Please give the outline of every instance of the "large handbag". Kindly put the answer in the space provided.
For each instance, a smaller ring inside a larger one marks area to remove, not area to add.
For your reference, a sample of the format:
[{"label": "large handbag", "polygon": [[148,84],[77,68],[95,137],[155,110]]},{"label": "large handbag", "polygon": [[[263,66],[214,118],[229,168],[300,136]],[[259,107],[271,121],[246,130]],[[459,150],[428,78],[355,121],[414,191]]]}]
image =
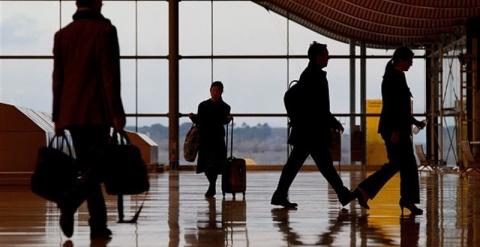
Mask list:
[{"label": "large handbag", "polygon": [[103,154],[103,174],[105,187],[108,194],[117,195],[130,195],[143,193],[149,190],[149,183],[146,165],[141,156],[140,150],[134,145],[132,145],[125,132],[119,133],[114,131],[111,137],[110,143],[105,148]]},{"label": "large handbag", "polygon": [[196,124],[193,124],[187,133],[185,137],[184,146],[184,157],[186,161],[191,162],[195,161],[198,152],[199,144],[200,141],[198,128]]},{"label": "large handbag", "polygon": [[[35,170],[31,178],[31,188],[32,192],[50,201],[61,203],[68,200],[84,198],[86,190],[86,180],[78,168],[75,158],[73,156],[71,146],[65,136],[54,136],[49,142],[47,146],[41,147],[38,152]],[[62,151],[66,148],[66,152]]]}]

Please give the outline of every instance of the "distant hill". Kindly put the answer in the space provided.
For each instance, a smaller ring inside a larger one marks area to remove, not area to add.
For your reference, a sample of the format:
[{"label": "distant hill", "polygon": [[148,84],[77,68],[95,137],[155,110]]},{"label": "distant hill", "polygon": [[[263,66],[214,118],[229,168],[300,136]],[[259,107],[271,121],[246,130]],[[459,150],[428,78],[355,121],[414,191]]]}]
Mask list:
[{"label": "distant hill", "polygon": [[[284,164],[287,159],[287,128],[277,127],[271,127],[266,123],[250,126],[247,124],[243,123],[234,127],[234,134],[233,155],[237,157],[249,158],[253,160],[258,164]],[[138,127],[138,131],[147,135],[159,145],[159,163],[168,163],[168,127],[161,124],[154,124],[149,126]],[[350,163],[350,134],[342,134],[342,151],[341,164]],[[179,126],[179,137],[180,157],[183,157],[183,144],[186,134],[191,126],[191,123],[184,123]],[[449,164],[455,162],[451,148],[448,160]],[[313,161],[309,158],[305,163],[313,164]],[[180,163],[184,164],[188,163],[181,158]],[[135,128],[130,126],[126,128],[133,131]],[[448,128],[449,133],[454,133],[452,128]],[[445,147],[445,153],[449,149]],[[448,141],[447,136],[444,141]]]}]

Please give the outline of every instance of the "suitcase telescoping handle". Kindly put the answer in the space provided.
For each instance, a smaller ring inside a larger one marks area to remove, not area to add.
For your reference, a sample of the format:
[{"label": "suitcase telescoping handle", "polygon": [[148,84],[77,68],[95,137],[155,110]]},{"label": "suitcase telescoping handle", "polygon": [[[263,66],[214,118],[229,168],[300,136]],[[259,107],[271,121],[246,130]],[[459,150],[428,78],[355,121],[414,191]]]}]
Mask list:
[{"label": "suitcase telescoping handle", "polygon": [[[230,146],[230,156],[228,157],[232,158],[233,156],[233,134],[234,120],[232,116],[231,124],[227,124],[226,133],[226,144],[227,150],[228,152],[228,147]],[[229,136],[229,125],[230,125],[231,130],[230,133],[230,139]],[[230,144],[229,143],[230,140]]]}]

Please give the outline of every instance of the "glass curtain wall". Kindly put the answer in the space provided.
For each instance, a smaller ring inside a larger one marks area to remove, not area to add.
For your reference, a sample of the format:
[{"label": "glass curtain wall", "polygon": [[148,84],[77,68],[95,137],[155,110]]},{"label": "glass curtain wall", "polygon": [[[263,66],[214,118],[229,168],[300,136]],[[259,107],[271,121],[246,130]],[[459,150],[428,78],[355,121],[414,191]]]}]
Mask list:
[{"label": "glass curtain wall", "polygon": [[[283,95],[290,81],[297,79],[307,64],[306,51],[313,40],[326,44],[332,57],[326,70],[330,89],[331,111],[336,114],[342,114],[339,118],[346,130],[342,138],[342,163],[350,163],[350,120],[346,115],[350,113],[349,68],[349,45],[327,38],[281,16],[267,10],[251,1],[179,1],[179,43],[180,53],[179,82],[180,136],[179,145],[182,150],[184,136],[191,123],[184,114],[197,111],[198,104],[209,97],[209,86],[212,81],[219,80],[225,84],[224,100],[231,105],[235,120],[233,155],[246,158],[253,164],[283,164],[287,157],[287,120],[283,103]],[[127,127],[146,134],[159,144],[159,163],[168,164],[168,59],[168,1],[156,0],[121,1],[105,0],[102,13],[117,27],[121,53],[122,96],[128,116]],[[0,42],[0,102],[18,105],[46,112],[51,112],[51,80],[52,62],[51,52],[54,32],[69,23],[75,10],[75,2],[54,0],[26,1],[19,0],[13,1],[0,0],[1,13],[0,18],[1,33]],[[380,98],[380,85],[386,58],[394,51],[367,49],[367,55],[380,58],[367,59],[367,99]],[[423,114],[425,110],[424,96],[425,68],[423,59],[415,59],[413,69],[406,75],[415,99],[414,107],[415,113]],[[360,80],[359,57],[356,61],[356,113],[360,113],[359,84]],[[180,165],[190,164],[181,158]],[[423,55],[423,51],[415,51],[416,55]],[[361,123],[357,117],[356,124]]]}]

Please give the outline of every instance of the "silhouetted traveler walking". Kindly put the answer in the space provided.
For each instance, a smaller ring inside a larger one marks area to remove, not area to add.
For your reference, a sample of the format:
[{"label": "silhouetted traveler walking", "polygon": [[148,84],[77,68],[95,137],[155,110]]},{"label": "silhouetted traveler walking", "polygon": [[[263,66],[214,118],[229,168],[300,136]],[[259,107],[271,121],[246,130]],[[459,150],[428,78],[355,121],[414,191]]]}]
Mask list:
[{"label": "silhouetted traveler walking", "polygon": [[368,199],[373,199],[379,191],[391,177],[400,171],[401,185],[400,191],[401,198],[399,203],[403,213],[403,208],[408,208],[412,214],[421,214],[424,212],[414,205],[420,201],[419,196],[419,182],[418,171],[411,138],[412,132],[412,123],[421,129],[426,124],[413,118],[411,107],[411,99],[412,95],[406,81],[404,72],[408,71],[412,64],[414,54],[408,47],[399,47],[395,51],[391,60],[387,63],[382,83],[382,98],[383,102],[378,131],[384,140],[388,156],[389,162],[385,164],[377,171],[360,183],[354,192],[361,206],[368,209],[369,207],[367,203]]},{"label": "silhouetted traveler walking", "polygon": [[299,82],[290,88],[285,95],[284,101],[290,121],[291,127],[291,132],[288,143],[294,146],[282,171],[277,188],[272,197],[271,204],[292,208],[298,205],[288,200],[288,191],[295,177],[308,156],[311,155],[319,170],[333,188],[337,194],[338,198],[342,205],[346,205],[353,199],[353,195],[344,185],[333,165],[329,147],[331,143],[331,133],[332,129],[343,132],[343,128],[339,121],[331,114],[330,110],[329,91],[326,72],[322,69],[328,65],[329,55],[326,45],[314,42],[310,46],[308,52],[309,63],[306,69],[302,73],[300,77]]},{"label": "silhouetted traveler walking", "polygon": [[[83,170],[94,171],[95,164],[92,160],[91,150],[94,146],[107,144],[109,137],[110,128],[114,127],[117,131],[123,131],[125,123],[125,116],[120,94],[120,68],[119,47],[116,29],[109,20],[104,18],[101,13],[102,0],[76,0],[77,10],[73,17],[73,22],[60,30],[55,34],[53,51],[54,57],[53,84],[53,110],[52,115],[57,135],[62,135],[65,129],[69,130],[72,137],[77,159]],[[86,198],[90,217],[89,222],[91,238],[110,238],[112,233],[107,227],[107,215],[105,203],[99,179],[91,179]],[[83,201],[79,200],[72,200],[58,205],[61,211],[60,222],[61,229],[67,237],[71,237],[73,233],[74,213]],[[95,178],[95,173],[90,175]]]},{"label": "silhouetted traveler walking", "polygon": [[224,125],[228,123],[232,120],[232,116],[230,114],[230,106],[222,100],[223,84],[219,81],[214,81],[210,87],[210,92],[211,98],[204,101],[199,104],[197,114],[190,113],[189,116],[192,121],[198,126],[200,140],[196,173],[205,173],[205,174],[209,182],[209,187],[204,197],[213,197],[216,193],[216,181],[218,176],[221,172],[227,161],[227,152],[225,142],[225,132]]}]

